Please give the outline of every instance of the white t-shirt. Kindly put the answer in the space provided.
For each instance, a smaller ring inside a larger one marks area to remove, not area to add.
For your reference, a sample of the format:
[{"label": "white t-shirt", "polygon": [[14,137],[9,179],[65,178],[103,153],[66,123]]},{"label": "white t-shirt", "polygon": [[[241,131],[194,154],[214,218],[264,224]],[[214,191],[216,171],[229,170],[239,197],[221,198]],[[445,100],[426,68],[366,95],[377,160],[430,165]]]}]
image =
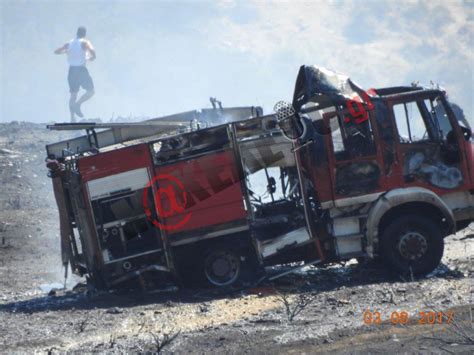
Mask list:
[{"label": "white t-shirt", "polygon": [[83,47],[83,43],[86,41],[82,38],[75,38],[70,41],[68,45],[67,52],[67,56],[68,62],[70,66],[85,66],[87,59],[87,51]]}]

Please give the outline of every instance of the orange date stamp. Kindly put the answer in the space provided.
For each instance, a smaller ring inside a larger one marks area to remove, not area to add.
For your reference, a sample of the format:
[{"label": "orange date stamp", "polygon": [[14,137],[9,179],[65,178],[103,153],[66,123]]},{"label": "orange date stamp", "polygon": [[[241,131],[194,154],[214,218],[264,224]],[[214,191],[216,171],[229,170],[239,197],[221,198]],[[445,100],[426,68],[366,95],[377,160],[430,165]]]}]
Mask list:
[{"label": "orange date stamp", "polygon": [[454,319],[454,312],[452,311],[443,312],[439,311],[424,311],[416,312],[411,314],[406,311],[394,311],[390,313],[383,313],[376,311],[366,310],[363,314],[363,322],[367,325],[378,325],[385,321],[389,321],[391,324],[396,325],[398,324],[403,325],[411,322],[419,324],[427,324],[431,325],[436,324],[450,324]]}]

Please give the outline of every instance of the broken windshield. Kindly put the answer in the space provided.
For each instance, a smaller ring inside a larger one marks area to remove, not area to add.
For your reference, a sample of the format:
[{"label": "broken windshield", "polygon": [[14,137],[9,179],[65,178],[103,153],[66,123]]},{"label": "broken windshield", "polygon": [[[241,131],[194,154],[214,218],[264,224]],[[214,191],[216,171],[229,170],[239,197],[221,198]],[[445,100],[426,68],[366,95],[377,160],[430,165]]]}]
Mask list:
[{"label": "broken windshield", "polygon": [[464,112],[461,107],[454,103],[448,102],[455,115],[457,121],[460,126],[469,129],[471,132],[472,130],[472,126],[471,128],[464,114]]},{"label": "broken windshield", "polygon": [[[432,99],[429,106],[427,102],[427,107],[429,107],[432,117],[437,124],[437,128],[441,139],[445,141],[450,139],[453,140],[454,138],[453,133],[453,128],[451,123],[449,120],[447,112],[444,104],[442,98],[438,96],[434,100]],[[450,106],[454,113],[456,120],[468,140],[471,134],[471,129],[465,117],[462,109],[458,105],[447,102]]]}]

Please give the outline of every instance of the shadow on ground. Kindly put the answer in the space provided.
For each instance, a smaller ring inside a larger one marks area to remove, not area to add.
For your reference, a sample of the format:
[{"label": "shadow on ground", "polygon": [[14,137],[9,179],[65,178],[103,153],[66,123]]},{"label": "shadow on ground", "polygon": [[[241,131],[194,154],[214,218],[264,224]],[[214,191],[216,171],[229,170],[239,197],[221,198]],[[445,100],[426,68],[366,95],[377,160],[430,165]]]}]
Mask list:
[{"label": "shadow on ground", "polygon": [[[316,268],[311,266],[306,270],[287,275],[271,282],[264,280],[258,284],[248,285],[244,287],[228,289],[178,289],[174,287],[145,291],[136,289],[104,292],[87,292],[85,287],[79,287],[72,291],[57,291],[51,295],[37,297],[22,301],[6,303],[0,306],[0,312],[23,313],[30,314],[57,310],[111,308],[117,307],[124,308],[150,304],[162,304],[171,308],[178,303],[200,303],[217,299],[239,297],[243,294],[274,294],[278,292],[283,292],[287,294],[296,294],[308,292],[315,293],[334,290],[342,286],[348,287],[398,282],[403,281],[410,282],[410,275],[400,276],[388,272],[382,267],[373,263],[359,264],[355,263],[345,266],[339,264]],[[460,279],[464,277],[463,273],[444,264],[440,265],[428,278]],[[272,267],[268,272],[269,276],[284,272],[288,267]]]}]

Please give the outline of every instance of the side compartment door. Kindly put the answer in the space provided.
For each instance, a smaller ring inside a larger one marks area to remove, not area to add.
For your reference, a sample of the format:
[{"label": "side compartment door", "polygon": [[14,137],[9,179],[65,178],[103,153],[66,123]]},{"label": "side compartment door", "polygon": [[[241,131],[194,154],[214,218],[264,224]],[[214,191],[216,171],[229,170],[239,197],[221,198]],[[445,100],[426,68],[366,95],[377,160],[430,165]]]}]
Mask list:
[{"label": "side compartment door", "polygon": [[151,144],[154,166],[153,192],[156,208],[157,220],[153,221],[163,234],[168,235],[171,245],[183,244],[198,239],[216,237],[241,232],[248,229],[247,216],[248,212],[244,202],[241,180],[234,151],[230,141],[227,125],[215,127],[163,139]]},{"label": "side compartment door", "polygon": [[[247,213],[245,209],[240,182],[234,155],[232,149],[221,152],[211,153],[197,158],[157,167],[154,174],[158,179],[156,184],[155,199],[157,203],[157,212],[163,224],[162,228],[170,234],[178,234],[182,232],[214,227],[238,221],[241,222],[246,221]],[[232,226],[228,224],[225,228],[230,230]]]}]

